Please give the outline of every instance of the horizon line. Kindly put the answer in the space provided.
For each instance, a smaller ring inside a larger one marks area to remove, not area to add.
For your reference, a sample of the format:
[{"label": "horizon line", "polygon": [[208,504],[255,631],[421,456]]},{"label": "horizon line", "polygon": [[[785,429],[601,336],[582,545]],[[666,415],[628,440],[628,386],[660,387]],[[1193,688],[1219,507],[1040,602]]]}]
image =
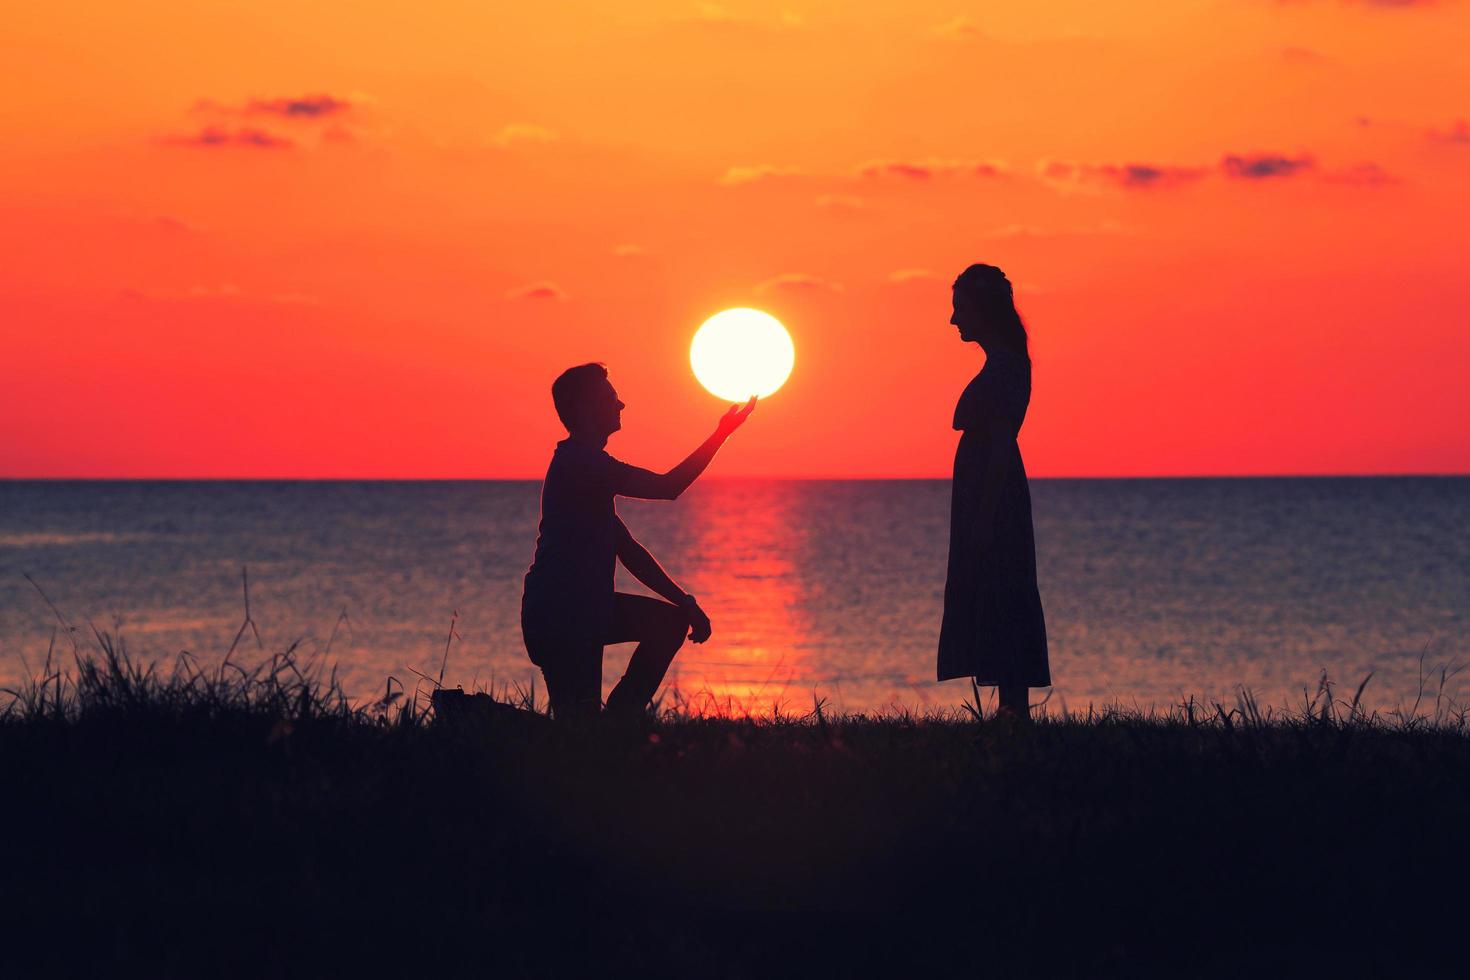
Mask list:
[{"label": "horizon line", "polygon": [[[543,476],[239,476],[159,476],[155,475],[95,476],[0,475],[0,483],[35,482],[39,483],[216,482],[319,482],[449,483],[454,482],[542,482]],[[1117,480],[1325,479],[1470,478],[1470,472],[1391,471],[1387,472],[1293,472],[1078,474],[1027,475],[1031,481],[1066,480]],[[817,475],[811,476],[743,474],[702,476],[699,482],[752,481],[821,482],[930,482],[951,480],[950,475]]]}]

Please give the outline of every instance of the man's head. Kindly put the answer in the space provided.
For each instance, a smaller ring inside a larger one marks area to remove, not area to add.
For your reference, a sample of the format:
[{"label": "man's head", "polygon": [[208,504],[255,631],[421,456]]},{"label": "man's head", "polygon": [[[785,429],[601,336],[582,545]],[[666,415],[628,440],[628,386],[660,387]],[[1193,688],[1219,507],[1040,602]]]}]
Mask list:
[{"label": "man's head", "polygon": [[563,372],[552,384],[552,396],[558,416],[570,434],[591,439],[603,439],[621,428],[621,410],[625,407],[608,379],[606,367],[599,363],[588,363],[571,368]]}]

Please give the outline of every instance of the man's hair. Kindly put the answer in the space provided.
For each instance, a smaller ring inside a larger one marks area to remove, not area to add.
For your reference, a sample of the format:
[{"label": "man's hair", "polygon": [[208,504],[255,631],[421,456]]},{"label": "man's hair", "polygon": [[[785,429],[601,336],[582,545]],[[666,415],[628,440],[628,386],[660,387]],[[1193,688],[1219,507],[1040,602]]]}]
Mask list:
[{"label": "man's hair", "polygon": [[580,416],[580,408],[608,375],[605,365],[598,363],[587,363],[567,369],[552,384],[551,391],[556,411],[563,425],[570,431]]}]

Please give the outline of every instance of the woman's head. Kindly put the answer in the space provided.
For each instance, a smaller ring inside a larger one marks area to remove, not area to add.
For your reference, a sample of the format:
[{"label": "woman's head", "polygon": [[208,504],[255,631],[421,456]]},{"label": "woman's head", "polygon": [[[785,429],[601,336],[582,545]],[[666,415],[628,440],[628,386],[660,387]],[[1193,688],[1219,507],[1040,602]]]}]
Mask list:
[{"label": "woman's head", "polygon": [[950,322],[958,328],[961,340],[978,343],[987,351],[999,346],[1023,354],[1029,353],[1025,327],[1015,307],[1011,284],[1001,269],[993,265],[975,264],[965,269],[953,284],[953,312]]}]

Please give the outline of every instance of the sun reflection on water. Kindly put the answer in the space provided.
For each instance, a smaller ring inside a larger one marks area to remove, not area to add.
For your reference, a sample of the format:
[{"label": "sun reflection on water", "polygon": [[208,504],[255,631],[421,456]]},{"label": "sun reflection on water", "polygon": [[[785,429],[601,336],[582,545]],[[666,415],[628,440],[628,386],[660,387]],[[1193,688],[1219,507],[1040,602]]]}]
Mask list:
[{"label": "sun reflection on water", "polygon": [[786,711],[801,708],[793,702],[806,696],[798,680],[806,671],[805,639],[809,629],[802,611],[802,584],[791,556],[799,529],[791,514],[792,497],[755,485],[741,488],[749,500],[720,500],[703,494],[688,497],[691,554],[701,557],[687,578],[715,624],[712,639],[704,645],[685,645],[668,675],[669,698],[696,713],[769,715],[777,706]]}]

